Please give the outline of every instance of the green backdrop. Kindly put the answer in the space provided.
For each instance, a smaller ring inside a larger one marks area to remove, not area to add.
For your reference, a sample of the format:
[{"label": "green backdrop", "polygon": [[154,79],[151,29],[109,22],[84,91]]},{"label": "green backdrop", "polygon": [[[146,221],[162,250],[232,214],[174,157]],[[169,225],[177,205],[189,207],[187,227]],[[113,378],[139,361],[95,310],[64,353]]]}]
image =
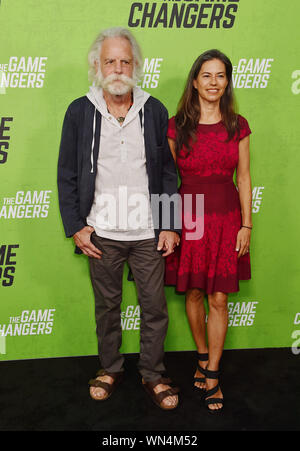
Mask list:
[{"label": "green backdrop", "polygon": [[[298,234],[299,206],[298,197],[300,75],[298,18],[300,13],[299,0],[290,0],[287,4],[281,0],[188,1],[70,0],[2,0],[0,7],[0,181],[0,334],[0,358],[5,360],[97,354],[93,298],[86,256],[75,255],[72,240],[65,238],[58,206],[56,180],[56,170],[62,122],[66,108],[72,100],[85,94],[89,87],[87,57],[89,47],[100,30],[112,26],[129,27],[141,45],[145,62],[142,87],[165,104],[171,117],[174,113],[189,70],[195,58],[205,50],[216,47],[229,56],[233,63],[235,91],[239,112],[248,119],[251,129],[251,166],[253,193],[252,280],[240,284],[240,292],[229,297],[230,321],[225,348],[292,347],[299,316],[299,281]],[[170,320],[165,350],[191,350],[195,348],[185,315],[184,297],[169,286],[166,290]],[[139,311],[134,283],[127,280],[128,267],[124,273],[124,291],[122,309],[123,342],[121,350],[128,353],[139,351]]]}]

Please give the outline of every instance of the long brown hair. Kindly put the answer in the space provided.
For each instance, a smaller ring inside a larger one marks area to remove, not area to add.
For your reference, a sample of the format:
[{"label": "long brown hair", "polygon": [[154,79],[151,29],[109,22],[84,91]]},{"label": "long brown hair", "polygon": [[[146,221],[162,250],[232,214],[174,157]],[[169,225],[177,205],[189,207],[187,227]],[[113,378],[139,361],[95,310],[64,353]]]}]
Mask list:
[{"label": "long brown hair", "polygon": [[235,105],[232,82],[232,64],[228,57],[218,50],[212,49],[201,54],[195,61],[190,71],[183,94],[179,102],[176,117],[175,115],[176,133],[176,153],[184,146],[189,152],[191,139],[194,141],[196,140],[196,130],[201,114],[198,92],[193,85],[193,81],[197,78],[203,64],[207,61],[214,59],[218,59],[224,63],[225,67],[228,84],[223,95],[220,100],[220,108],[222,119],[228,134],[228,140],[232,139],[237,131],[237,134],[239,131],[238,116],[235,112]]}]

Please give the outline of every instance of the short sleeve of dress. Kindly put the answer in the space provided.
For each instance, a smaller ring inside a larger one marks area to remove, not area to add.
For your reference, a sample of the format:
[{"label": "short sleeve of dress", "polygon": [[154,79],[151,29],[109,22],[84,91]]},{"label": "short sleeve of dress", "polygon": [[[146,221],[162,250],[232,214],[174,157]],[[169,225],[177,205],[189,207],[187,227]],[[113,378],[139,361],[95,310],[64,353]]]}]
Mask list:
[{"label": "short sleeve of dress", "polygon": [[240,129],[239,140],[241,140],[252,133],[250,128],[248,122],[243,116],[239,115],[239,125]]},{"label": "short sleeve of dress", "polygon": [[176,140],[176,129],[175,120],[175,116],[174,116],[170,118],[168,124],[168,129],[167,134],[168,138],[170,138],[174,140]]}]

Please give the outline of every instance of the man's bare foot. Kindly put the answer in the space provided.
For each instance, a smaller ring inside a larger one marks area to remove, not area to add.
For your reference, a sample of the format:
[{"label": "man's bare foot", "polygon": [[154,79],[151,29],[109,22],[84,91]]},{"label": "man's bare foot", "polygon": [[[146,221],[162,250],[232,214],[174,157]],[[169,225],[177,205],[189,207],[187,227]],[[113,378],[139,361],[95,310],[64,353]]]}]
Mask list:
[{"label": "man's bare foot", "polygon": [[[178,403],[178,398],[177,394],[179,390],[177,387],[173,387],[168,384],[172,381],[168,378],[162,378],[156,382],[145,382],[143,378],[142,381],[144,387],[155,403],[161,408],[165,410],[171,410],[177,407]],[[170,390],[170,393],[161,393],[165,391]],[[159,396],[160,393],[163,395]]]},{"label": "man's bare foot", "polygon": [[[164,399],[163,399],[162,403],[161,403],[163,407],[176,407],[178,403],[178,396],[176,395],[171,395],[173,396],[169,396]],[[154,388],[154,392],[158,394],[159,393],[166,390],[172,388],[168,385],[160,384]]]},{"label": "man's bare foot", "polygon": [[[90,395],[93,399],[98,400],[103,400],[107,398],[108,397],[108,393],[104,388],[98,387],[92,387],[91,385],[90,390]],[[113,384],[114,380],[112,377],[105,375],[104,376],[100,376],[95,379],[109,384]]]}]

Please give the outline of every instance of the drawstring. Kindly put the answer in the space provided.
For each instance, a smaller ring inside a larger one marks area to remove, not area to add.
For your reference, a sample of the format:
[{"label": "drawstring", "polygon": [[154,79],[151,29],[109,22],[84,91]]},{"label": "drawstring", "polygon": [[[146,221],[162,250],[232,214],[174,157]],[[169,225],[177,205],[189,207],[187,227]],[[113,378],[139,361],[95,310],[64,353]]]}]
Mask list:
[{"label": "drawstring", "polygon": [[94,110],[93,127],[93,136],[91,148],[91,173],[95,172],[94,171],[93,151],[95,139],[95,135],[96,119],[96,106]]},{"label": "drawstring", "polygon": [[141,125],[142,129],[142,135],[144,139],[144,105],[142,108],[142,121]]},{"label": "drawstring", "polygon": [[145,154],[145,146],[144,129],[144,104],[142,108],[141,123],[141,128],[143,141],[144,147],[144,149],[142,149],[142,158],[144,158]]}]

